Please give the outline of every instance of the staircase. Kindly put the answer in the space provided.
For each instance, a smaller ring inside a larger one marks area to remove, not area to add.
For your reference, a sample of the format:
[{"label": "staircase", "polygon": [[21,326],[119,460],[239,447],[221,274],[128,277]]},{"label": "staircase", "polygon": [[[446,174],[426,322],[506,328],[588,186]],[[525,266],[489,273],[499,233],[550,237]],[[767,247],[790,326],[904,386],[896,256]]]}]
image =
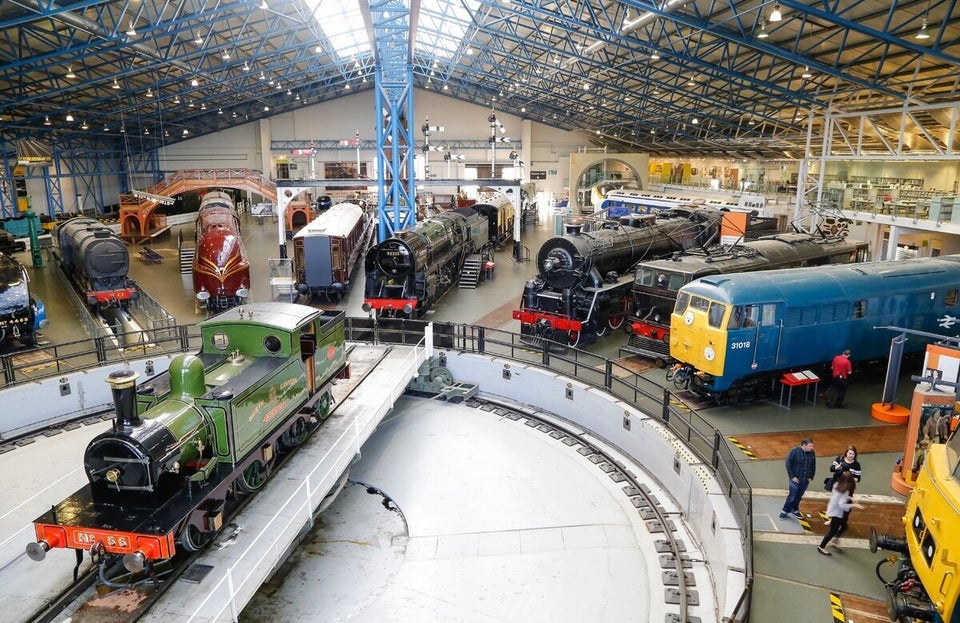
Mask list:
[{"label": "staircase", "polygon": [[478,254],[468,255],[462,266],[458,283],[458,287],[462,289],[475,289],[479,283],[483,266],[481,256]]},{"label": "staircase", "polygon": [[195,247],[180,246],[179,251],[179,262],[180,274],[191,274],[193,262],[196,252]]},{"label": "staircase", "polygon": [[538,207],[536,203],[525,205],[522,211],[522,221],[523,225],[535,225],[538,221]]}]

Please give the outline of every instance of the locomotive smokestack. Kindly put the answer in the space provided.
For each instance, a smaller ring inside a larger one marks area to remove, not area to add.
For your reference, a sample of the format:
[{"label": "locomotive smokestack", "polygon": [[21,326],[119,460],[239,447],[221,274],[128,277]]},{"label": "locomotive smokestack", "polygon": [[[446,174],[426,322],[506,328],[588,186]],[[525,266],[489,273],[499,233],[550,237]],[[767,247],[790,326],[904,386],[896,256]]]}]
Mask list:
[{"label": "locomotive smokestack", "polygon": [[114,430],[118,431],[124,428],[139,426],[142,422],[136,411],[136,380],[140,374],[136,372],[128,369],[115,371],[108,376],[106,380],[111,387],[116,411],[116,418],[114,422]]}]

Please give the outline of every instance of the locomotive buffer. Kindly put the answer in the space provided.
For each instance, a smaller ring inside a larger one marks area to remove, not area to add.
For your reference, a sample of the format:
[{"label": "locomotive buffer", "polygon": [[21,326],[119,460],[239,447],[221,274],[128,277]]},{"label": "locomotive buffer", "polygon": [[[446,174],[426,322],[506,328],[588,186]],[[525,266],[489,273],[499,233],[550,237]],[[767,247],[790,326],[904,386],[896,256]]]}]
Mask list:
[{"label": "locomotive buffer", "polygon": [[423,348],[404,346],[356,345],[348,355],[352,378],[363,377],[355,389],[346,390],[350,398],[341,397],[341,382],[334,387],[336,407],[324,423],[275,475],[199,558],[193,571],[196,581],[177,581],[140,621],[170,623],[197,621],[228,620],[240,612],[296,545],[299,537],[312,527],[313,518],[327,495],[336,488],[362,446],[390,410],[425,360]]}]

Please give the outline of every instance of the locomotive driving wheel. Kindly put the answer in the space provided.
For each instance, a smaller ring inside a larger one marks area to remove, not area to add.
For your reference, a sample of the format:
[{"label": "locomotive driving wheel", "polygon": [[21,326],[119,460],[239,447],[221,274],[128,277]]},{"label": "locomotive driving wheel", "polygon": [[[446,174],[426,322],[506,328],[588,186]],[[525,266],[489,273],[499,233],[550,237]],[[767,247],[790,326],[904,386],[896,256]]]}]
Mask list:
[{"label": "locomotive driving wheel", "polygon": [[568,332],[568,345],[571,347],[575,347],[579,344],[581,333],[578,331],[574,331],[572,330]]},{"label": "locomotive driving wheel", "polygon": [[202,531],[197,525],[189,524],[185,528],[180,537],[180,543],[186,551],[195,552],[200,550],[206,546],[213,539],[213,533]]},{"label": "locomotive driving wheel", "polygon": [[331,396],[329,392],[325,392],[318,400],[316,406],[316,417],[321,421],[326,419],[330,413],[331,401]]},{"label": "locomotive driving wheel", "polygon": [[291,448],[301,445],[306,438],[309,432],[309,426],[305,418],[299,416],[287,431],[284,432],[280,440],[282,445],[286,448]]},{"label": "locomotive driving wheel", "polygon": [[238,480],[238,486],[241,491],[248,493],[255,491],[261,488],[267,479],[268,472],[267,465],[259,460],[254,460],[248,467],[244,469]]},{"label": "locomotive driving wheel", "polygon": [[623,324],[626,317],[622,314],[612,314],[608,319],[607,323],[610,329],[615,330],[619,329]]}]

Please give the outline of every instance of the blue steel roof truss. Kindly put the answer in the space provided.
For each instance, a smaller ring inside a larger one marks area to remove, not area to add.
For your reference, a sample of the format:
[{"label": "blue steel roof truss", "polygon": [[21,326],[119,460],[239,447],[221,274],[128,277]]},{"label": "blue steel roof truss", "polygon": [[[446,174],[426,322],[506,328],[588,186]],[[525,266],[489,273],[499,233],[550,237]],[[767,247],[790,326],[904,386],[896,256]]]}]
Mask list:
[{"label": "blue steel roof truss", "polygon": [[[421,38],[436,45],[408,45],[406,58],[384,54],[378,38],[394,30],[386,17],[378,23],[383,33],[368,29],[378,55],[339,58],[302,0],[269,0],[267,10],[256,0],[195,0],[83,1],[67,4],[44,0],[0,4],[0,142],[9,143],[20,137],[47,138],[65,154],[79,148],[145,151],[235,125],[373,88],[375,62],[390,75],[400,66],[413,75],[411,85],[585,135],[589,141],[619,149],[695,155],[714,152],[773,158],[796,152],[805,144],[809,112],[844,111],[952,101],[959,98],[957,45],[960,31],[956,0],[780,0],[784,21],[769,22],[770,3],[741,0],[513,0],[479,0],[479,8],[467,18],[457,11],[470,3],[414,4],[408,42]],[[926,17],[930,39],[913,38]],[[462,39],[450,36],[450,24],[466,28]],[[141,139],[123,143],[120,128]]]}]

